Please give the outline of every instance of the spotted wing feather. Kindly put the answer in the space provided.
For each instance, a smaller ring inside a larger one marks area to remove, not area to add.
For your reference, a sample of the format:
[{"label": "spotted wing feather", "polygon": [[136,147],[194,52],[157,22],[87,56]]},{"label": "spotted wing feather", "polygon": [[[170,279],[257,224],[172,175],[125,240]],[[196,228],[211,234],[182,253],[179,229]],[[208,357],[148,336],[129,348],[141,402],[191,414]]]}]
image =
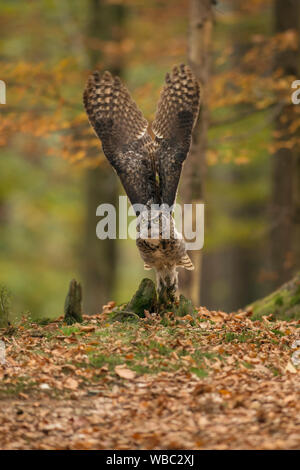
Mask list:
[{"label": "spotted wing feather", "polygon": [[179,181],[183,163],[186,158],[190,147],[192,131],[196,121],[199,112],[200,94],[199,85],[196,78],[189,67],[185,65],[181,65],[178,67],[174,67],[171,74],[167,74],[164,87],[162,91],[155,118],[152,128],[156,138],[156,155],[160,184],[160,190],[162,202],[172,206],[175,201]]},{"label": "spotted wing feather", "polygon": [[101,141],[104,154],[116,171],[132,204],[146,204],[150,199],[154,198],[156,189],[154,157],[154,143],[146,131],[148,124],[127,90],[118,77],[113,77],[109,72],[105,72],[101,78],[99,72],[94,72],[89,78],[84,93],[84,104],[90,123]]}]

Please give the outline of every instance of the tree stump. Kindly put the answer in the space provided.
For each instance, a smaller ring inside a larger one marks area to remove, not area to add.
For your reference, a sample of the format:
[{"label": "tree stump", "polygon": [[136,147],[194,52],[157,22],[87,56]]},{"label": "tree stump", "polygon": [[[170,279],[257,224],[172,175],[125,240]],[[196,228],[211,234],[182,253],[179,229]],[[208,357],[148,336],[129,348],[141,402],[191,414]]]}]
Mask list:
[{"label": "tree stump", "polygon": [[144,311],[146,310],[152,313],[156,311],[158,305],[157,300],[157,296],[155,286],[152,280],[145,277],[141,282],[138,289],[130,301],[123,310],[124,313],[128,312],[132,312],[140,317],[145,317]]},{"label": "tree stump", "polygon": [[176,299],[174,287],[170,288],[166,287],[157,293],[154,282],[148,278],[144,278],[141,282],[138,289],[128,304],[113,315],[113,319],[116,320],[121,321],[131,316],[145,317],[145,311],[152,313],[158,313],[163,314],[166,312],[172,311],[177,316],[184,316],[188,314],[191,314],[195,311],[191,301],[187,299],[182,295],[180,296],[179,300]]},{"label": "tree stump", "polygon": [[65,301],[64,312],[65,313],[64,318],[65,322],[70,325],[77,322],[81,323],[83,321],[82,314],[82,291],[81,284],[74,279],[70,282],[68,294]]}]

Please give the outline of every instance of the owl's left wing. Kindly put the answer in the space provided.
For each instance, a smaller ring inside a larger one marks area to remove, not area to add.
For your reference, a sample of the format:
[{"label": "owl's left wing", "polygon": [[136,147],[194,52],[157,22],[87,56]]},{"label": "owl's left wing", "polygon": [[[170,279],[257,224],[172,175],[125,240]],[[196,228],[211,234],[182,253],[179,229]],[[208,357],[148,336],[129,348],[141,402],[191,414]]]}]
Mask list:
[{"label": "owl's left wing", "polygon": [[132,204],[145,204],[150,200],[155,198],[156,189],[154,144],[147,132],[148,123],[136,105],[126,88],[118,77],[113,77],[109,72],[105,72],[101,78],[99,72],[94,72],[89,78],[84,93],[84,104],[90,123],[94,129],[96,134],[101,139],[103,152],[117,173]]},{"label": "owl's left wing", "polygon": [[167,204],[171,207],[174,203],[183,163],[186,158],[190,147],[192,131],[198,116],[200,101],[200,92],[199,85],[195,76],[189,67],[183,64],[178,67],[174,67],[171,73],[166,75],[166,81],[162,91],[155,118],[152,127],[154,133],[156,137],[155,142],[157,147],[156,154],[160,184],[161,202]]}]

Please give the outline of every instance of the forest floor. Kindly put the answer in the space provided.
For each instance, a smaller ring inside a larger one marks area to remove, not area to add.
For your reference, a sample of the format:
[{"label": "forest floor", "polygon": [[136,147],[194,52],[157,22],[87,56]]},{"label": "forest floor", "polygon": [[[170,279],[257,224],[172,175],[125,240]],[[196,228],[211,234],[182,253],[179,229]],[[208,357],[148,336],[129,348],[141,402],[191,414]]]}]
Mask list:
[{"label": "forest floor", "polygon": [[90,317],[85,316],[82,324],[66,326],[62,318],[44,325],[24,320],[18,327],[0,331],[0,338],[5,344],[6,361],[0,367],[0,449],[296,449],[300,447],[300,372],[291,360],[296,340],[300,339],[300,320],[288,321],[273,321],[270,316],[252,322],[250,313],[227,314],[199,308],[196,314],[178,318],[169,313],[162,318],[153,315],[120,322],[110,320],[111,302],[101,314]]}]

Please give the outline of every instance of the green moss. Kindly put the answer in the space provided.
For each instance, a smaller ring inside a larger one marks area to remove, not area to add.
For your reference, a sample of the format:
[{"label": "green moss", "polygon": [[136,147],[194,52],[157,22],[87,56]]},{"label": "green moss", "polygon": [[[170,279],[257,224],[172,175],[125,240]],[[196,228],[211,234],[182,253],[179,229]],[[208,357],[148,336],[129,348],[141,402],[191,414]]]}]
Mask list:
[{"label": "green moss", "polygon": [[200,378],[203,378],[207,376],[208,374],[208,373],[205,369],[193,367],[193,368],[190,369],[190,371]]},{"label": "green moss", "polygon": [[282,306],[284,302],[282,297],[280,294],[274,301],[275,305]]},{"label": "green moss", "polygon": [[80,328],[77,326],[65,326],[60,329],[61,333],[65,336],[70,336],[74,333],[76,333],[80,331]]},{"label": "green moss", "polygon": [[245,367],[249,369],[253,369],[254,368],[253,364],[250,363],[246,361],[242,362],[242,363],[244,366]]},{"label": "green moss", "polygon": [[273,318],[286,320],[293,319],[300,319],[300,272],[293,279],[266,297],[255,302],[250,306],[245,308],[251,308],[253,312],[252,319],[256,320],[260,319],[264,316],[272,314]]},{"label": "green moss", "polygon": [[298,304],[300,305],[300,285],[296,291],[295,295],[291,297],[290,303],[290,307],[292,307]]},{"label": "green moss", "polygon": [[129,303],[120,311],[121,317],[123,311],[125,317],[131,312],[140,317],[145,317],[145,309],[151,313],[157,309],[157,296],[155,287],[154,282],[150,279],[144,278],[141,282],[137,291]]}]

